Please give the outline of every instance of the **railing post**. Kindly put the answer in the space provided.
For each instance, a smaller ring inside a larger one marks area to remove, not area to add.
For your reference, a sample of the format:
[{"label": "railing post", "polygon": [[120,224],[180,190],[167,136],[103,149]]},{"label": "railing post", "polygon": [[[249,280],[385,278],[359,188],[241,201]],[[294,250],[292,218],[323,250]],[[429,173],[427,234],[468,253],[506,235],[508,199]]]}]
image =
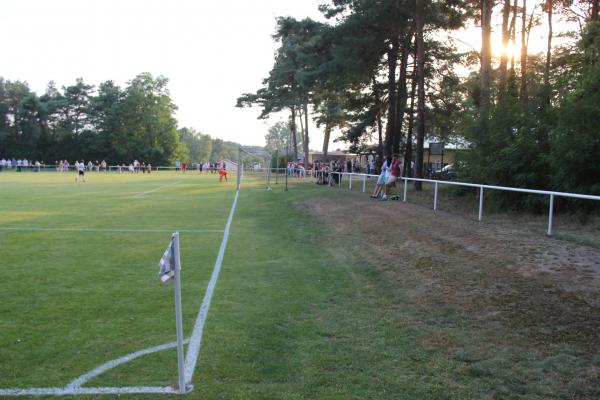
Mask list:
[{"label": "railing post", "polygon": [[341,172],[336,173],[338,174],[338,187],[341,188],[341,181],[342,176]]},{"label": "railing post", "polygon": [[366,175],[363,175],[363,183],[362,192],[364,193],[366,190]]},{"label": "railing post", "polygon": [[549,214],[548,221],[548,225],[547,236],[552,236],[552,232],[553,214],[554,196],[552,193],[550,196]]},{"label": "railing post", "polygon": [[349,176],[349,190],[352,190],[352,178],[353,174],[351,173]]},{"label": "railing post", "polygon": [[434,201],[433,210],[435,211],[437,210],[437,206],[438,188],[438,182],[435,182],[434,193]]},{"label": "railing post", "polygon": [[483,203],[483,198],[484,188],[482,187],[480,187],[479,200],[478,220],[478,221],[482,221]]},{"label": "railing post", "polygon": [[406,202],[407,200],[407,185],[408,179],[406,178],[404,178],[404,189],[403,198],[403,202]]}]

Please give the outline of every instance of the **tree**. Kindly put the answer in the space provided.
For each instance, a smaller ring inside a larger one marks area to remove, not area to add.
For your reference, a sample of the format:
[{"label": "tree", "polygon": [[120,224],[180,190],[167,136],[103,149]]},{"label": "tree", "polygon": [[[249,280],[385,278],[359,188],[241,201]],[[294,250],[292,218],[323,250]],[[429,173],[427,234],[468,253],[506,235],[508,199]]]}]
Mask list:
[{"label": "tree", "polygon": [[557,111],[557,124],[551,133],[551,159],[561,161],[552,163],[552,183],[554,188],[559,190],[600,195],[600,165],[597,161],[597,154],[600,154],[600,134],[598,130],[597,116],[600,115],[600,64],[597,59],[600,52],[600,23],[592,20],[587,26],[579,44],[582,54],[584,65],[579,75],[578,84],[574,91],[568,94]]},{"label": "tree", "polygon": [[169,96],[167,85],[168,79],[162,76],[154,78],[148,73],[142,73],[129,82],[125,92],[125,96],[119,108],[124,122],[123,129],[119,131],[118,144],[122,149],[120,152],[124,160],[139,159],[148,161],[154,164],[170,164],[176,159],[185,157],[185,147],[181,144],[177,130],[177,123],[173,115],[176,108]]},{"label": "tree", "polygon": [[494,4],[493,0],[482,0],[481,15],[482,47],[481,45],[481,88],[480,93],[481,97],[480,104],[480,109],[481,117],[484,122],[483,125],[485,130],[487,127],[487,123],[485,123],[489,115],[490,99],[490,78],[492,51],[491,50],[491,31],[492,33],[491,21],[492,11]]},{"label": "tree", "polygon": [[[415,13],[415,29],[416,63],[417,69],[416,73],[417,85],[417,139],[416,168],[415,172],[417,178],[423,178],[423,147],[425,131],[425,70],[424,65],[425,59],[424,38],[424,4],[423,0],[416,0]],[[422,186],[420,181],[415,181],[415,190],[421,190]]]},{"label": "tree", "polygon": [[66,129],[70,131],[75,136],[79,135],[83,129],[89,129],[88,122],[89,124],[89,115],[90,97],[94,88],[92,85],[88,85],[84,83],[83,78],[78,78],[75,85],[63,87],[64,94],[63,97],[63,102],[61,110],[63,114],[63,123]]},{"label": "tree", "polygon": [[290,147],[291,131],[289,123],[279,121],[268,129],[268,133],[265,135],[266,149],[271,152],[277,151],[281,154],[285,153]]}]

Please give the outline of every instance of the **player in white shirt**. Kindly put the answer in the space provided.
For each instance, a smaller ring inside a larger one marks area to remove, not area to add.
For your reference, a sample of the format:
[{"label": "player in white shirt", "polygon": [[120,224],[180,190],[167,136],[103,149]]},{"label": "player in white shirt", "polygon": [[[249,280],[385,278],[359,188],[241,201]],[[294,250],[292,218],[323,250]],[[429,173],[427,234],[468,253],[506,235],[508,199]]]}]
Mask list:
[{"label": "player in white shirt", "polygon": [[85,165],[83,161],[80,163],[76,163],[77,174],[76,179],[75,177],[76,182],[81,179],[84,183],[85,181]]}]

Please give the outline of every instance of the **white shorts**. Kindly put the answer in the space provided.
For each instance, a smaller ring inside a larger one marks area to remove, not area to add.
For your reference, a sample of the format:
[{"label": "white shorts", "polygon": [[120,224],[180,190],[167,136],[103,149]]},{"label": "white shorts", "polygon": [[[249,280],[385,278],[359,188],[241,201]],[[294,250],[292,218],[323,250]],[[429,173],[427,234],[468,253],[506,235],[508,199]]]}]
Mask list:
[{"label": "white shorts", "polygon": [[397,179],[397,177],[392,175],[389,175],[387,179],[385,184],[388,185],[395,183]]}]

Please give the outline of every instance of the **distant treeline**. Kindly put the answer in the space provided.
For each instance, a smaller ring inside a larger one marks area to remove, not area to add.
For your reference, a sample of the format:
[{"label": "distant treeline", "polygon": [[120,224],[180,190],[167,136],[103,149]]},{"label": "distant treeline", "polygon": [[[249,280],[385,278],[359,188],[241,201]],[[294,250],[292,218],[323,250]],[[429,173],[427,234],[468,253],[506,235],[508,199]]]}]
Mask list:
[{"label": "distant treeline", "polygon": [[128,162],[137,159],[157,165],[171,164],[177,159],[190,162],[204,162],[237,157],[238,144],[217,139],[187,128],[178,129],[174,113],[177,108],[170,97],[167,87],[168,79],[161,76],[154,78],[150,73],[142,73],[127,83],[125,88],[118,87],[113,81],[102,82],[97,88],[84,82],[80,77],[74,85],[58,88],[52,80],[48,85],[44,94],[38,95],[31,90],[26,82],[6,80],[0,76],[0,158],[20,158],[49,163],[62,159],[106,160],[109,164]]}]

